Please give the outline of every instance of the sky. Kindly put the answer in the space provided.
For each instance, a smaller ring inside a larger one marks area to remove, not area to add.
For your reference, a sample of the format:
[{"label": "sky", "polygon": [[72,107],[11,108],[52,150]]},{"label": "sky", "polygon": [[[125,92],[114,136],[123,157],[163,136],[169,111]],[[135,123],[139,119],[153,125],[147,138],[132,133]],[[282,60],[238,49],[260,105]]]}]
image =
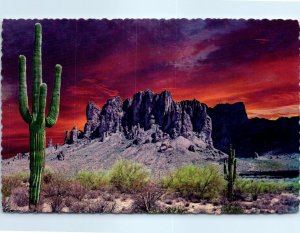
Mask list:
[{"label": "sky", "polygon": [[41,22],[43,29],[43,81],[48,84],[47,108],[49,106],[53,85],[55,64],[61,64],[63,68],[60,113],[57,123],[53,128],[47,130],[47,140],[51,137],[54,143],[62,143],[65,131],[75,126],[82,130],[86,121],[85,110],[88,101],[92,101],[101,107],[107,99],[118,96],[124,99],[139,91],[149,89],[158,92],[169,90],[176,101],[194,98],[212,107],[219,103],[245,102],[248,118],[259,117],[274,119],[284,116],[294,116],[299,115],[298,77],[299,73],[299,26],[297,21],[270,20],[187,20],[183,19],[161,20],[127,20],[7,20],[3,20],[2,45],[2,126],[2,156],[6,157],[22,151],[28,151],[28,126],[22,119],[18,110],[18,57],[21,53],[27,57],[27,81],[30,107],[31,105],[32,62],[34,35],[34,23]]}]

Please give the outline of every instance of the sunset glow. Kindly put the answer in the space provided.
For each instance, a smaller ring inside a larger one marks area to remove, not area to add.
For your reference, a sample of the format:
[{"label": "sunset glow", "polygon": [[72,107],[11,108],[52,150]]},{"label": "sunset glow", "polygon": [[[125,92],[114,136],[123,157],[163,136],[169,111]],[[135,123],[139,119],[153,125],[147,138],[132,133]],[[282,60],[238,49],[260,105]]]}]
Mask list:
[{"label": "sunset glow", "polygon": [[[83,129],[85,122],[85,109],[88,101],[94,101],[100,108],[109,97],[120,96],[124,99],[141,90],[150,89],[156,92],[167,90],[171,92],[175,100],[196,99],[212,107],[219,103],[245,102],[248,118],[259,117],[274,119],[284,116],[299,116],[299,78],[299,27],[297,21],[267,20],[256,21],[234,20],[135,20],[40,20],[43,27],[43,80],[48,86],[48,108],[52,91],[55,64],[61,64],[63,68],[60,114],[56,125],[47,131],[47,139],[52,138],[55,143],[62,143],[65,131],[75,126],[79,129]],[[28,151],[28,126],[22,119],[18,110],[18,54],[24,54],[27,58],[27,80],[29,99],[31,105],[31,73],[35,20],[3,20],[2,93],[2,144],[4,157],[22,151]]]}]

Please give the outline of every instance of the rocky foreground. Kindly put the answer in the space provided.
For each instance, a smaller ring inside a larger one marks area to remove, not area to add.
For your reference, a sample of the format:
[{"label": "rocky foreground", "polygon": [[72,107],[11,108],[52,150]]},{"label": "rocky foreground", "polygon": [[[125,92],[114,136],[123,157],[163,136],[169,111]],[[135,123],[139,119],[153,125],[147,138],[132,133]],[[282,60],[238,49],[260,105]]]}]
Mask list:
[{"label": "rocky foreground", "polygon": [[[100,191],[91,191],[84,195],[81,193],[64,199],[54,204],[52,198],[45,198],[40,206],[38,211],[44,213],[104,213],[121,214],[144,213],[177,214],[258,214],[278,214],[297,213],[299,209],[299,203],[300,199],[298,195],[289,193],[275,194],[266,194],[262,195],[256,200],[244,200],[229,204],[222,200],[209,201],[196,199],[192,200],[172,195],[164,195],[156,193],[151,202],[156,202],[156,208],[147,211],[143,203],[144,199],[138,196],[116,192]],[[18,198],[7,199],[3,204],[5,212],[21,212],[25,213],[29,211],[26,194],[22,199],[19,194]],[[21,193],[25,191],[19,188],[14,192]],[[148,200],[150,205],[150,200]]]}]

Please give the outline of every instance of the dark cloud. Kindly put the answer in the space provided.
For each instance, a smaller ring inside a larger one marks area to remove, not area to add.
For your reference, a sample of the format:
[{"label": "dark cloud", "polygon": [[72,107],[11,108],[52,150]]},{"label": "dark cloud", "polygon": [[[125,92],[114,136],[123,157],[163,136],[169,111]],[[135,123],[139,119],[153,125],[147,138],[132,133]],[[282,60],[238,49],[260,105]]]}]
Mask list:
[{"label": "dark cloud", "polygon": [[251,20],[246,22],[246,27],[231,33],[228,33],[218,38],[214,43],[220,48],[212,53],[205,59],[198,62],[214,64],[214,68],[219,69],[224,69],[229,66],[236,65],[243,63],[248,63],[262,59],[271,59],[282,58],[288,56],[298,56],[299,43],[298,39],[299,33],[299,27],[297,21],[290,21],[276,20],[269,21],[269,20]]}]

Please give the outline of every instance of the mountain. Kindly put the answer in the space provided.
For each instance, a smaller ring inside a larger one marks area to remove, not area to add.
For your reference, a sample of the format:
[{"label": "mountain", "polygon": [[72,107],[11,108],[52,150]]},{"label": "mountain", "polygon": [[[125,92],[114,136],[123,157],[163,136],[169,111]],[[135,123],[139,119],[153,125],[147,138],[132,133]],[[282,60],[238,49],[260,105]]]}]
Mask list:
[{"label": "mountain", "polygon": [[[231,143],[236,150],[237,157],[252,157],[267,153],[277,154],[294,153],[298,153],[299,129],[299,117],[285,118],[285,117],[274,120],[270,120],[259,118],[249,119],[247,115],[244,103],[240,102],[232,104],[219,104],[212,108],[208,108],[207,105],[196,100],[186,100],[178,102],[174,101],[170,92],[166,91],[157,94],[149,90],[135,93],[132,99],[128,98],[123,101],[119,96],[108,100],[101,109],[93,102],[88,103],[86,109],[86,115],[87,121],[83,131],[78,131],[74,127],[70,132],[66,132],[66,136],[65,140],[66,144],[72,144],[81,139],[93,139],[98,138],[102,141],[110,135],[114,133],[122,133],[127,140],[131,140],[134,144],[155,143],[166,139],[171,140],[182,137],[191,141],[191,146],[194,146],[193,142],[196,138],[198,143],[207,148],[215,148],[227,154]],[[151,129],[153,131],[151,135],[145,133]]]},{"label": "mountain", "polygon": [[228,152],[229,145],[232,144],[236,150],[237,157],[255,157],[258,153],[259,155],[268,153],[282,155],[280,154],[299,153],[299,117],[282,117],[275,120],[269,120],[262,118],[256,118],[248,119],[244,103],[239,102],[232,104],[219,104],[212,108],[208,108],[208,113],[212,120],[212,138],[214,147],[224,152]]},{"label": "mountain", "polygon": [[[148,140],[152,142],[158,141],[164,138],[176,139],[180,136],[187,138],[198,138],[205,145],[212,147],[212,143],[211,132],[212,132],[211,119],[207,113],[207,106],[197,100],[176,102],[172,98],[171,93],[167,91],[157,94],[153,93],[150,89],[136,93],[131,100],[128,98],[123,102],[119,96],[108,100],[101,109],[92,102],[89,102],[86,108],[86,116],[87,120],[83,132],[77,132],[75,128],[66,133],[66,143],[72,144],[78,139],[86,138],[91,139],[98,138],[102,139],[108,135],[113,133],[120,132],[124,133],[125,137],[134,141],[140,144]],[[145,138],[142,133],[154,127],[158,128],[150,138]]]}]

